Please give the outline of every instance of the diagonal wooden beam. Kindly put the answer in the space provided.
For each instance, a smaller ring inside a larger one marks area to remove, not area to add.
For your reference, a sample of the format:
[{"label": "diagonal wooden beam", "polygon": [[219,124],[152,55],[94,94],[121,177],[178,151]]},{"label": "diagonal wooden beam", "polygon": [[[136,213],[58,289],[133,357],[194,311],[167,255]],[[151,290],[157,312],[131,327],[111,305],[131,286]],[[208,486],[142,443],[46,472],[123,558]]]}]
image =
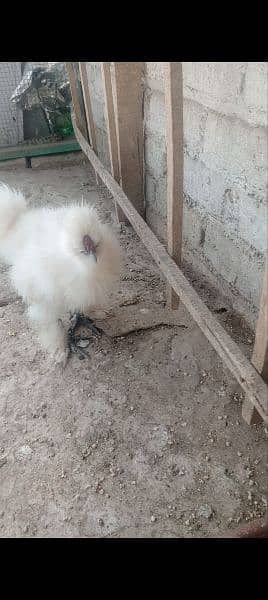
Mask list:
[{"label": "diagonal wooden beam", "polygon": [[176,264],[139,214],[126,194],[103,165],[90,147],[77,125],[75,116],[73,116],[73,125],[78,142],[94,168],[112,195],[114,199],[120,206],[131,224],[170,285],[178,296],[202,331],[223,361],[237,380],[265,422],[268,423],[268,388],[260,375],[235,342],[227,333],[200,298]]}]

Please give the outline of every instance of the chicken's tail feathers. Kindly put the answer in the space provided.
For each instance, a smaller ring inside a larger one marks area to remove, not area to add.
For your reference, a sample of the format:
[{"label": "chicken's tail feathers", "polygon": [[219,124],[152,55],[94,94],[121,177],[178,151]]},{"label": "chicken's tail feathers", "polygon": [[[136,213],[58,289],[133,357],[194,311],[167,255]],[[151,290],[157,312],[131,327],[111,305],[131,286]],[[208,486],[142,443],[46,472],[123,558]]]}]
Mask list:
[{"label": "chicken's tail feathers", "polygon": [[25,199],[22,192],[15,190],[11,188],[5,184],[0,182],[0,240],[6,235],[25,211],[27,207]]}]

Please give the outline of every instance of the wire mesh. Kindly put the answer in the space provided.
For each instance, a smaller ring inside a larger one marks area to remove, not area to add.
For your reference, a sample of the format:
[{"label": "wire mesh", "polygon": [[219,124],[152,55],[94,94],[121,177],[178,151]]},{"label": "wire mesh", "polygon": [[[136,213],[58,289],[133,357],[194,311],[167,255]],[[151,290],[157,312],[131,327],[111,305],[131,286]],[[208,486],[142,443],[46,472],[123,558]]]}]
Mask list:
[{"label": "wire mesh", "polygon": [[23,116],[22,112],[10,102],[10,98],[13,92],[19,83],[22,75],[20,62],[0,62],[0,147],[15,145],[23,141]]},{"label": "wire mesh", "polygon": [[14,62],[0,63],[0,146],[3,151],[11,146],[17,146],[22,143],[31,144],[42,144],[46,142],[53,142],[62,139],[59,134],[51,129],[50,122],[42,106],[35,106],[29,110],[23,110],[19,103],[11,101],[11,97],[22,80],[22,76],[27,76],[29,73],[29,83],[31,80],[31,70],[40,67],[45,69],[56,63],[48,62],[28,62],[24,63]]}]

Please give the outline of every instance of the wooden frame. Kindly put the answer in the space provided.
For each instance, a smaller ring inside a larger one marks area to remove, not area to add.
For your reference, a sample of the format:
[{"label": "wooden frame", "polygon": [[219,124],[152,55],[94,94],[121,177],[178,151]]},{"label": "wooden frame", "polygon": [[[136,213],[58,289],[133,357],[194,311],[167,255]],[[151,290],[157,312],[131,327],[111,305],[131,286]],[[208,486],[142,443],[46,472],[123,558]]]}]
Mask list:
[{"label": "wooden frame", "polygon": [[81,79],[81,83],[83,92],[84,102],[86,115],[89,140],[92,148],[96,154],[98,154],[97,149],[97,145],[95,127],[94,121],[89,90],[88,78],[87,74],[86,63],[81,61],[79,64],[79,70]]},{"label": "wooden frame", "polygon": [[143,97],[142,78],[144,71],[144,63],[140,62],[134,62],[130,63],[122,62],[116,62],[112,64],[114,72],[114,111],[117,136],[119,167],[120,171],[120,183],[123,189],[140,215],[144,216],[143,164]]},{"label": "wooden frame", "polygon": [[[85,62],[79,62],[78,64],[81,81],[86,118],[88,135],[88,139],[94,152],[98,155],[97,146],[96,134],[91,102],[88,79],[86,64]],[[95,173],[96,181],[97,185],[101,184],[100,183],[97,173]]]},{"label": "wooden frame", "polygon": [[0,150],[0,162],[4,161],[13,160],[19,158],[33,158],[38,156],[42,156],[58,154],[81,151],[81,149],[75,137],[74,138],[61,141],[57,142],[52,142],[37,144],[28,144],[26,143],[15,146],[1,147]]},{"label": "wooden frame", "polygon": [[[88,143],[79,126],[78,119],[74,113],[73,118],[73,124],[77,140],[95,170],[112,195],[115,201],[120,207],[153,258],[170,286],[183,303],[204,334],[246,393],[246,402],[253,406],[264,422],[268,424],[268,387],[259,372],[245,356],[239,347],[227,333],[200,298],[183,274],[180,269],[148,226],[133,204],[119,184],[103,165]],[[262,332],[264,331],[264,313],[267,314],[265,308],[261,308],[257,330],[253,360],[255,356],[259,355],[259,349],[262,347],[263,365],[267,365],[267,339]],[[267,306],[267,291],[265,285],[261,307]],[[174,196],[172,196],[173,207],[171,211],[174,215]],[[171,223],[174,232],[174,216]],[[260,335],[263,340],[260,347]],[[125,127],[129,124],[125,121]]]},{"label": "wooden frame", "polygon": [[[115,180],[120,184],[120,165],[119,158],[118,137],[116,124],[115,109],[113,95],[111,71],[111,63],[107,62],[102,62],[101,65],[104,93],[106,116],[106,120],[108,139],[110,159],[111,168],[111,172]],[[118,222],[127,222],[124,213],[120,207],[115,203],[116,214]]]},{"label": "wooden frame", "polygon": [[[267,259],[265,268],[263,286],[260,303],[259,313],[256,330],[254,346],[252,358],[252,363],[256,369],[261,375],[265,382],[268,383],[268,261]],[[249,398],[246,397],[243,404],[242,411],[243,417],[248,424],[258,423],[260,420],[260,416],[256,409],[252,404]]]},{"label": "wooden frame", "polygon": [[[71,93],[73,105],[74,110],[76,115],[77,121],[79,128],[83,134],[86,139],[89,139],[87,125],[84,114],[84,106],[82,107],[80,102],[78,88],[78,83],[74,67],[74,63],[70,62],[65,63],[66,69],[68,75]],[[85,101],[84,104],[85,106]]]}]

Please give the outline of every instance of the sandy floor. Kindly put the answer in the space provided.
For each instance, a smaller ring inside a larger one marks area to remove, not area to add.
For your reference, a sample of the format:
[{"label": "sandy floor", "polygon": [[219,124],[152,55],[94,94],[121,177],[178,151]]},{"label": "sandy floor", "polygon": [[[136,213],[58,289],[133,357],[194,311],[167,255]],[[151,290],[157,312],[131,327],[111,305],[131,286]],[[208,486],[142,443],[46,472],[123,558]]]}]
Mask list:
[{"label": "sandy floor", "polygon": [[[265,514],[267,502],[267,429],[261,424],[250,429],[241,419],[241,393],[234,380],[183,307],[172,316],[164,310],[165,285],[157,268],[131,229],[123,227],[120,237],[126,259],[118,293],[111,300],[108,316],[101,322],[108,335],[90,346],[90,360],[79,361],[75,354],[71,357],[64,372],[60,373],[43,353],[27,323],[24,307],[9,286],[7,268],[0,264],[0,306],[0,327],[1,364],[0,370],[0,537],[208,537],[228,535],[238,524]],[[0,166],[0,180],[20,187],[32,204],[59,204],[81,198],[97,201],[105,218],[109,220],[113,211],[113,204],[101,189],[98,197],[95,180],[88,165],[70,157],[63,166],[60,160],[34,160],[32,169],[25,169],[23,161]],[[195,277],[188,268],[187,272],[200,294],[248,355],[252,349],[252,335],[216,294]],[[132,328],[147,327],[151,323],[153,328],[127,333]]]}]

